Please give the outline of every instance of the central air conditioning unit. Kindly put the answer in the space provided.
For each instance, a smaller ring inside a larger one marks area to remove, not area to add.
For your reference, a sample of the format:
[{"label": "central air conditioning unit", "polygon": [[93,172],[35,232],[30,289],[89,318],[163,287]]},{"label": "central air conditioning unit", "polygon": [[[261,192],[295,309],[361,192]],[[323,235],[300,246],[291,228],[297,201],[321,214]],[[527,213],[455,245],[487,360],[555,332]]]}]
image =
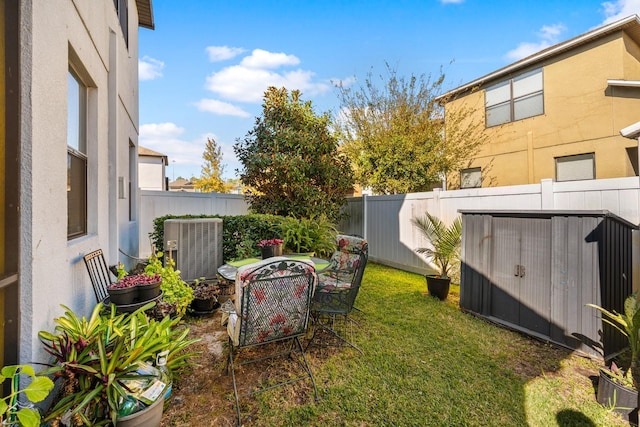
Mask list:
[{"label": "central air conditioning unit", "polygon": [[171,257],[176,263],[176,269],[180,270],[182,280],[189,282],[199,278],[211,279],[217,277],[217,268],[223,264],[223,220],[218,218],[201,218],[197,219],[172,219],[164,221],[164,236],[165,258]]}]

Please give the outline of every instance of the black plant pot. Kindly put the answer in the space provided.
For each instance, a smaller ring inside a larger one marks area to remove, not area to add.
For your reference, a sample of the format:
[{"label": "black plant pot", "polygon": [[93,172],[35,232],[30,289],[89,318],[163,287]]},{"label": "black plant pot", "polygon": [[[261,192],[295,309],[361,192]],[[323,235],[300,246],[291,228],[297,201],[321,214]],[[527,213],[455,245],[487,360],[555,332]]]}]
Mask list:
[{"label": "black plant pot", "polygon": [[283,246],[284,245],[280,244],[279,245],[267,246],[261,247],[261,251],[262,259],[264,259],[276,256],[282,256]]},{"label": "black plant pot", "polygon": [[149,301],[161,294],[161,281],[157,281],[159,282],[149,284],[139,285],[137,287],[137,291],[138,293],[137,298],[139,302]]},{"label": "black plant pot", "polygon": [[199,312],[207,312],[212,311],[217,300],[215,297],[204,299],[193,299],[191,303],[191,307],[194,311]]},{"label": "black plant pot", "polygon": [[434,275],[425,275],[426,279],[428,292],[430,296],[436,297],[441,300],[445,300],[448,296],[451,278],[442,278],[438,276]]},{"label": "black plant pot", "polygon": [[111,303],[118,305],[127,305],[131,304],[136,300],[138,293],[136,287],[129,287],[125,288],[119,288],[107,289]]},{"label": "black plant pot", "polygon": [[597,391],[597,401],[602,405],[608,408],[613,408],[614,411],[619,414],[632,425],[638,426],[638,413],[637,406],[638,392],[619,383],[613,380],[606,369],[600,369],[600,373]]}]

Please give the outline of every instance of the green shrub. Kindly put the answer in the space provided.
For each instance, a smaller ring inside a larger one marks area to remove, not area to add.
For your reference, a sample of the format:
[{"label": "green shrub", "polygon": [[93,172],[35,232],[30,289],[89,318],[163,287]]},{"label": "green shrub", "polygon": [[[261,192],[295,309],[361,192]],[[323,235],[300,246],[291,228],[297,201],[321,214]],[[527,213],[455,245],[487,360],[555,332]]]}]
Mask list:
[{"label": "green shrub", "polygon": [[297,219],[289,217],[283,219],[280,225],[281,229],[281,237],[285,243],[285,247],[296,253],[315,252],[317,256],[327,258],[334,252],[336,245],[335,240],[337,232],[335,227],[325,216],[313,219]]},{"label": "green shrub", "polygon": [[245,215],[228,216],[210,215],[166,215],[154,219],[154,230],[149,234],[156,251],[164,251],[164,221],[172,219],[219,218],[223,219],[223,255],[224,261],[254,256],[258,256],[260,252],[257,244],[260,240],[278,237],[285,241],[285,250],[289,252],[314,252],[319,256],[327,256],[332,253],[335,248],[335,240],[336,230],[334,225],[325,217],[310,219],[298,219],[273,215],[261,214],[249,214]]}]

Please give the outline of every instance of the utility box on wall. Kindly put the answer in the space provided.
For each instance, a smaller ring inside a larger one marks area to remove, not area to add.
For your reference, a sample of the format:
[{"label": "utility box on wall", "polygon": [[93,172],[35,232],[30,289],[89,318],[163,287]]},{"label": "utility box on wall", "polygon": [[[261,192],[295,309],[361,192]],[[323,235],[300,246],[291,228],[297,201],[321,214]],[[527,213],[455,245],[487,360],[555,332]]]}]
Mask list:
[{"label": "utility box on wall", "polygon": [[605,357],[618,351],[628,345],[628,339],[601,320],[600,312],[585,305],[590,302],[621,313],[624,301],[632,292],[632,231],[638,227],[607,211],[480,211],[462,210],[463,234],[461,260],[460,304],[462,308],[489,319],[540,338],[545,339],[592,356]]},{"label": "utility box on wall", "polygon": [[172,219],[164,221],[164,233],[165,257],[172,257],[176,263],[176,269],[180,270],[182,279],[186,281],[192,281],[199,278],[217,278],[217,268],[223,264],[223,220],[219,218],[199,218],[197,219]]}]

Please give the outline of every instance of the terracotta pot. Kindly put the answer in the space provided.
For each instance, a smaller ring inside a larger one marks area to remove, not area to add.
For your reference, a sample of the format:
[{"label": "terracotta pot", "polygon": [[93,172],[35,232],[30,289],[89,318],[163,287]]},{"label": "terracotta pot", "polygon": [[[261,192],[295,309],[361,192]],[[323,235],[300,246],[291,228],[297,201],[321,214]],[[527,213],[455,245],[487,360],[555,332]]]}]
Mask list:
[{"label": "terracotta pot", "polygon": [[436,297],[441,300],[445,300],[448,295],[451,279],[449,278],[441,278],[440,276],[432,275],[425,275],[426,279],[428,292],[430,296]]}]

